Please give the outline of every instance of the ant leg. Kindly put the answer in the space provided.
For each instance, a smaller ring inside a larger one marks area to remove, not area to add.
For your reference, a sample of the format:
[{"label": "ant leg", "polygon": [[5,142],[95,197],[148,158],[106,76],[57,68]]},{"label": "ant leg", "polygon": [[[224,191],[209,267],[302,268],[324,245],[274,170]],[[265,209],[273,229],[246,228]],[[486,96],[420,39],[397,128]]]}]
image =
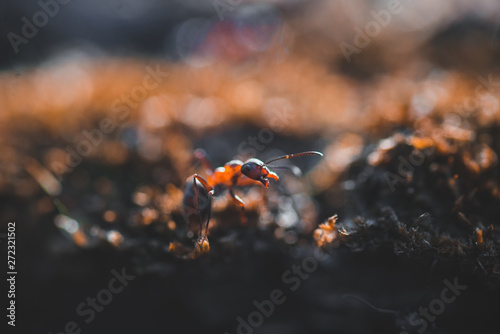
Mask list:
[{"label": "ant leg", "polygon": [[199,202],[198,190],[196,182],[196,178],[197,177],[193,176],[193,181],[194,199],[194,203],[192,203],[196,206],[196,210],[197,210],[199,214],[198,215],[200,219],[200,238],[203,231],[203,223],[199,206],[200,203]]},{"label": "ant leg", "polygon": [[211,197],[214,193],[214,190],[212,186],[208,183],[208,181],[201,176],[197,174],[194,174],[193,177],[193,181],[195,181],[195,179],[198,181],[205,187]]},{"label": "ant leg", "polygon": [[231,196],[240,206],[242,210],[241,213],[241,222],[243,226],[246,226],[247,222],[247,219],[245,213],[245,204],[241,198],[237,195],[234,192],[232,188],[229,191],[229,192]]},{"label": "ant leg", "polygon": [[[208,232],[208,228],[211,217],[211,207],[210,210],[209,210],[205,226],[205,231],[204,236],[206,236]],[[201,231],[200,232],[201,234]]]},{"label": "ant leg", "polygon": [[[204,178],[194,173],[193,178],[194,194],[195,198],[194,203],[196,203],[196,208],[201,214],[199,197],[198,193],[198,189],[196,185],[196,181],[199,181],[202,186],[207,190],[208,196],[213,196],[214,192],[212,188]],[[209,207],[208,210],[207,219],[205,225],[205,233],[203,233],[204,224],[200,213],[200,237],[204,236],[208,233],[208,228],[211,216],[211,207]],[[208,205],[211,206],[211,200],[206,202],[201,204],[204,206]]]}]

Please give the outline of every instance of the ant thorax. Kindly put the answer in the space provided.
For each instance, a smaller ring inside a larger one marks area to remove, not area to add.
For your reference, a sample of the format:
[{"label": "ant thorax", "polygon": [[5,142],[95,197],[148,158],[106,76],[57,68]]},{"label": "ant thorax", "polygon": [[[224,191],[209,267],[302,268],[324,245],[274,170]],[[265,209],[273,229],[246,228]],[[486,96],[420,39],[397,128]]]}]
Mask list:
[{"label": "ant thorax", "polygon": [[227,188],[231,187],[238,181],[234,178],[239,178],[240,174],[240,170],[243,162],[239,160],[232,160],[228,162],[222,167],[219,167],[215,169],[210,181],[213,186],[217,185],[219,186],[223,186]]}]

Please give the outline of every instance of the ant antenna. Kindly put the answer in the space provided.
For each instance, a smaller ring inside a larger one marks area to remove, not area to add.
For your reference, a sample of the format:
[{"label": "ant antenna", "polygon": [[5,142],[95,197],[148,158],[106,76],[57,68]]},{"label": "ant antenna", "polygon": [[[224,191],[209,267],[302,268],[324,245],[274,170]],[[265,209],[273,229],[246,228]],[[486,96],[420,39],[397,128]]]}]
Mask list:
[{"label": "ant antenna", "polygon": [[295,176],[300,177],[302,174],[301,169],[296,166],[282,166],[266,165],[272,169],[282,169],[287,170],[293,173]]},{"label": "ant antenna", "polygon": [[312,155],[323,156],[323,154],[319,152],[315,151],[305,151],[307,152],[303,152],[294,154],[284,155],[270,160],[265,163],[264,165],[266,165],[270,163],[278,160],[287,159],[303,156]]}]

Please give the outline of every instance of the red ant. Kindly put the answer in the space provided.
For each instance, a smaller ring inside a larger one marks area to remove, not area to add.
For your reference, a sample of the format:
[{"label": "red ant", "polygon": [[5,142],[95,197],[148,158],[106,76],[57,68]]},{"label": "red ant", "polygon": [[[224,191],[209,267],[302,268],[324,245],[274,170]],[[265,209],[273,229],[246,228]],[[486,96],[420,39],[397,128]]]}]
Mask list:
[{"label": "red ant", "polygon": [[[269,163],[281,160],[310,155],[324,156],[321,152],[309,151],[294,154],[284,155],[265,162],[255,158],[249,159],[243,163],[241,160],[232,160],[226,163],[223,167],[219,167],[213,170],[204,150],[198,148],[194,153],[195,158],[200,161],[206,171],[207,177],[206,179],[196,173],[188,178],[184,191],[184,195],[182,203],[183,212],[186,214],[189,221],[193,221],[193,218],[199,219],[200,225],[200,235],[196,243],[195,248],[187,257],[190,258],[195,258],[210,251],[207,236],[208,227],[211,214],[211,197],[214,196],[215,188],[226,188],[233,199],[241,208],[241,221],[244,226],[247,221],[245,214],[245,203],[234,191],[234,186],[264,185],[267,189],[269,186],[269,179],[274,179],[277,183],[279,176],[267,167],[280,168],[290,168],[286,166],[269,166]],[[170,243],[170,250],[175,253],[180,253],[181,251],[179,243]]]}]

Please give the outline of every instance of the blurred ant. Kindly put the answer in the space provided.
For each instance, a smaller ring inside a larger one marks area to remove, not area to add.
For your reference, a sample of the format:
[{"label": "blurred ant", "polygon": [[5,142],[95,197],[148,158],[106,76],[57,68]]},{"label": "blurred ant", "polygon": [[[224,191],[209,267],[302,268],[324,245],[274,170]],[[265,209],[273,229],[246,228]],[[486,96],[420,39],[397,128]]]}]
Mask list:
[{"label": "blurred ant", "polygon": [[[241,219],[242,225],[246,225],[247,219],[245,213],[245,203],[234,191],[234,186],[264,185],[267,189],[269,186],[269,178],[278,182],[279,178],[277,174],[270,170],[269,167],[277,169],[282,168],[288,169],[291,167],[285,166],[270,166],[269,163],[281,160],[311,155],[324,156],[321,152],[310,151],[280,156],[265,162],[255,158],[249,159],[243,163],[241,160],[232,160],[226,163],[223,167],[219,167],[213,170],[204,150],[198,148],[194,153],[195,158],[200,162],[205,169],[206,179],[196,173],[188,178],[184,191],[184,195],[182,205],[183,210],[191,222],[196,217],[195,223],[199,218],[200,228],[200,235],[196,243],[195,248],[187,257],[191,258],[195,258],[210,251],[207,236],[208,228],[211,215],[211,198],[215,193],[215,189],[227,189],[231,197],[241,208]],[[170,250],[175,253],[182,252],[180,245],[177,243],[170,243]]]}]

